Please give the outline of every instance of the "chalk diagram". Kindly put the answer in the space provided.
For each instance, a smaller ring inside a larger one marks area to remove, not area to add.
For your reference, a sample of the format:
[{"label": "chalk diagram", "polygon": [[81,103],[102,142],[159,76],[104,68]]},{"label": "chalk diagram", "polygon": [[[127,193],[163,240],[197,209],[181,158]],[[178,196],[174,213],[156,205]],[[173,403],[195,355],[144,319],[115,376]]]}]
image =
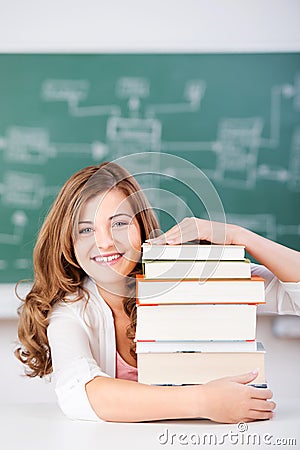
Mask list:
[{"label": "chalk diagram", "polygon": [[[291,102],[293,110],[300,113],[300,74],[296,74],[293,84],[289,83],[272,87],[270,93],[270,135],[267,139],[262,136],[265,120],[261,117],[238,118],[224,117],[220,119],[216,132],[216,138],[212,141],[163,141],[163,115],[199,113],[208,88],[206,81],[201,79],[187,80],[182,92],[182,102],[153,104],[149,101],[150,93],[150,80],[145,78],[121,77],[117,80],[115,87],[115,104],[101,105],[85,105],[89,98],[90,84],[89,80],[57,79],[45,79],[41,86],[40,97],[43,102],[64,102],[67,106],[66,114],[74,118],[103,117],[106,121],[106,133],[102,140],[84,144],[52,142],[49,130],[45,128],[10,126],[4,136],[0,136],[0,150],[4,161],[11,163],[15,162],[31,168],[32,172],[6,171],[0,183],[0,200],[3,205],[12,205],[16,208],[11,217],[11,233],[0,232],[0,244],[15,246],[21,243],[30,210],[38,210],[47,196],[51,196],[57,192],[59,186],[46,186],[45,180],[38,169],[52,160],[68,154],[78,157],[85,155],[90,157],[91,161],[98,162],[105,158],[112,159],[138,152],[158,152],[175,153],[193,152],[214,155],[215,168],[200,167],[213,182],[217,181],[220,185],[248,191],[254,190],[259,180],[270,180],[285,186],[292,192],[300,192],[300,123],[294,127],[287,167],[273,166],[259,163],[259,154],[261,149],[273,151],[279,146],[281,126],[281,105],[283,100]],[[228,214],[226,220],[246,226],[254,231],[263,233],[271,239],[276,239],[280,234],[300,235],[300,225],[286,225],[278,224],[273,214]],[[180,221],[188,212],[183,203],[172,197],[171,201],[175,217]],[[150,174],[140,179],[143,188],[160,188],[158,179]],[[152,159],[152,166],[147,169],[154,174],[159,171],[159,157]],[[31,264],[31,260],[21,259],[15,262],[17,268],[26,268]],[[158,207],[164,209],[165,200],[170,210],[170,199],[161,198]],[[134,172],[145,170],[145,166],[141,167],[134,166],[130,169]],[[120,101],[126,102],[127,108],[126,114],[119,105]],[[0,258],[0,270],[7,267],[6,261]],[[177,177],[170,166],[166,174]],[[157,203],[157,198],[152,200],[150,192],[150,202]]]}]

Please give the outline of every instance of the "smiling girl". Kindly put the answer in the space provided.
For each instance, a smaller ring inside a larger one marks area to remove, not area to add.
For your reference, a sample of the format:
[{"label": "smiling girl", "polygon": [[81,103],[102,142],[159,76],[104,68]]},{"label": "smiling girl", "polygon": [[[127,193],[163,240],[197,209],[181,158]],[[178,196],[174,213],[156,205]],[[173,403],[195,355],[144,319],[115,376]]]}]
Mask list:
[{"label": "smiling girl", "polygon": [[[69,417],[75,419],[130,422],[182,418],[204,418],[226,423],[271,418],[275,407],[270,390],[256,388],[249,385],[257,376],[257,371],[216,380],[203,385],[185,386],[151,386],[138,383],[134,339],[136,322],[135,275],[141,272],[141,243],[157,236],[159,225],[153,211],[135,179],[124,169],[114,163],[104,163],[99,166],[88,167],[73,175],[62,188],[40,231],[34,251],[34,282],[20,309],[19,332],[20,345],[15,354],[28,368],[27,375],[43,377],[53,372],[56,392],[61,409]],[[270,311],[299,314],[300,308],[300,254],[234,225],[226,225],[227,244],[246,244],[246,249],[258,260],[263,262],[274,274],[265,267],[253,265],[253,270],[265,277]],[[191,218],[184,221],[164,235],[168,242],[179,243],[200,238],[211,241],[209,222]],[[275,260],[265,256],[266,250],[272,254]]]}]

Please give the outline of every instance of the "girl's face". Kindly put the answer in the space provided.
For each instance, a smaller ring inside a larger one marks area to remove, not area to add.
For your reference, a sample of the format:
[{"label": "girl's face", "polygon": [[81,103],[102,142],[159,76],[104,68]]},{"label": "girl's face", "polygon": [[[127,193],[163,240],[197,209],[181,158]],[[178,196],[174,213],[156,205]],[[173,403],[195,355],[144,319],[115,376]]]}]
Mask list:
[{"label": "girl's face", "polygon": [[134,215],[128,199],[124,193],[117,189],[115,189],[101,194],[89,200],[81,209],[78,225],[78,232],[74,244],[75,253],[78,262],[85,272],[93,278],[99,286],[119,282],[126,279],[125,277],[133,270],[141,255],[141,234],[139,225]]}]

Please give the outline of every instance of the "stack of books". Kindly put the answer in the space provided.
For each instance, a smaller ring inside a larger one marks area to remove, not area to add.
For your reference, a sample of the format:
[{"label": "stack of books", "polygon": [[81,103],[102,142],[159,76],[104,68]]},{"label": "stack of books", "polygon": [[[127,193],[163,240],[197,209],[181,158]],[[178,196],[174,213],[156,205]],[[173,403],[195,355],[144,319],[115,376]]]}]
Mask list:
[{"label": "stack of books", "polygon": [[251,277],[250,262],[245,256],[244,246],[198,245],[191,244],[175,245],[157,245],[143,244],[143,275],[138,275],[136,281],[137,313],[136,346],[138,369],[138,381],[145,384],[168,385],[202,384],[217,378],[236,375],[258,368],[260,373],[252,384],[262,387],[266,386],[264,365],[265,351],[262,344],[256,341],[256,312],[257,304],[265,303],[264,280],[255,276]]}]

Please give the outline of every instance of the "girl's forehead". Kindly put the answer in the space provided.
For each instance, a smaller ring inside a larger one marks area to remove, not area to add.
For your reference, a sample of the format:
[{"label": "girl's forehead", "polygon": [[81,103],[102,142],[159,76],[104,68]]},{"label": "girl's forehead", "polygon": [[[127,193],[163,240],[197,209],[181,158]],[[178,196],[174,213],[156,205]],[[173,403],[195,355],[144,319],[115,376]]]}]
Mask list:
[{"label": "girl's forehead", "polygon": [[106,212],[108,215],[112,215],[118,213],[131,211],[130,203],[127,196],[121,191],[117,189],[101,193],[90,199],[85,202],[82,207],[80,213],[80,217],[87,215],[93,218],[100,213],[104,215]]}]

